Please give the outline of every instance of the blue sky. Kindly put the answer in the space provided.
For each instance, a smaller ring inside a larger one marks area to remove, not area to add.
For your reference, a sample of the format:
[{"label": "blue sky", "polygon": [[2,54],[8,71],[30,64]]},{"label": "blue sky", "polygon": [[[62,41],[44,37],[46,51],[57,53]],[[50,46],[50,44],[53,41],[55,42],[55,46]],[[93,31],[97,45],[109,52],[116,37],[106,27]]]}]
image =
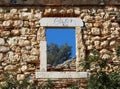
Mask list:
[{"label": "blue sky", "polygon": [[75,32],[74,28],[47,28],[46,37],[47,35],[47,44],[52,43],[58,44],[58,46],[59,46],[66,43],[71,46],[72,46],[72,57],[75,57],[76,50],[75,45],[76,45],[75,42],[76,44],[75,39]]}]

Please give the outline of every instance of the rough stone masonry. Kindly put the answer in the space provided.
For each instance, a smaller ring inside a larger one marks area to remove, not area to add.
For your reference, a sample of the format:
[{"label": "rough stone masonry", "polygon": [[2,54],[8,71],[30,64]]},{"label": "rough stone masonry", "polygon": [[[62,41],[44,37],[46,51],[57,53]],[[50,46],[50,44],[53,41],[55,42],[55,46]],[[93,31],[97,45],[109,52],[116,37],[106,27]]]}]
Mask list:
[{"label": "rough stone masonry", "polygon": [[[46,40],[44,27],[40,27],[40,19],[43,17],[60,17],[58,16],[65,17],[74,17],[82,19],[85,23],[86,30],[82,30],[78,32],[77,31],[78,38],[76,39],[81,39],[78,34],[82,35],[82,40],[84,44],[86,50],[81,52],[83,52],[88,51],[92,49],[96,49],[99,50],[101,58],[111,58],[112,61],[116,63],[120,63],[120,62],[117,57],[115,51],[117,46],[120,46],[120,6],[108,6],[110,5],[104,6],[77,6],[69,7],[71,6],[57,7],[49,7],[51,6],[42,7],[37,5],[31,6],[15,6],[13,5],[9,6],[5,5],[6,6],[0,6],[0,84],[4,83],[5,80],[3,76],[3,73],[7,72],[11,73],[15,75],[17,80],[23,80],[24,78],[29,76],[32,80],[40,80],[35,78],[35,71],[39,70],[39,58],[40,51],[39,53],[40,45],[39,47],[40,41],[41,40]],[[119,67],[117,66],[111,66],[110,65],[111,69],[115,69]],[[78,65],[79,65],[80,61],[77,61]],[[85,86],[82,83],[81,86]],[[112,70],[107,70],[110,71]]]}]

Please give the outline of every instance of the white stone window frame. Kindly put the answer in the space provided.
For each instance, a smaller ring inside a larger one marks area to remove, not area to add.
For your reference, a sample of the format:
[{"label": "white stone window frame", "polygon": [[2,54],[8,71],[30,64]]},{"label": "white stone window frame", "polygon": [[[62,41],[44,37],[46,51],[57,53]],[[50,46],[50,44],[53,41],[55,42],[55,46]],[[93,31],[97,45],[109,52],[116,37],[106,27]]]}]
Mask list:
[{"label": "white stone window frame", "polygon": [[[48,73],[47,68],[47,44],[46,40],[41,40],[40,43],[40,69],[39,71],[34,74],[36,74],[36,78],[42,78],[40,79],[51,78],[58,78],[56,79],[61,78],[86,78],[90,75],[89,74],[88,72],[80,72],[80,65],[79,63],[81,59],[85,58],[85,49],[82,39],[82,31],[81,27],[83,27],[83,21],[79,18],[42,18],[40,21],[40,26],[44,28],[49,27],[57,27],[57,28],[61,27],[66,28],[66,27],[73,28],[74,26],[76,33],[76,71],[74,72],[61,72],[49,71]],[[45,28],[44,30],[46,30]]]}]

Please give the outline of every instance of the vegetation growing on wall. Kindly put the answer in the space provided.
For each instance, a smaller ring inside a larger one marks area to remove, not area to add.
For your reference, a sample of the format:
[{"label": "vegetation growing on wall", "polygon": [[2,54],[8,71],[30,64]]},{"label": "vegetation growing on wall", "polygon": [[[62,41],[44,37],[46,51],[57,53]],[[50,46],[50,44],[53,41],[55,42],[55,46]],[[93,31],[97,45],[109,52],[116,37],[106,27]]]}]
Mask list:
[{"label": "vegetation growing on wall", "polygon": [[[112,70],[111,68],[111,71],[106,70],[109,65],[110,59],[101,59],[98,51],[96,50],[92,50],[90,53],[89,57],[88,57],[87,61],[83,61],[84,66],[83,64],[85,70],[88,69],[90,70],[91,74],[88,82],[88,86],[87,89],[120,89],[120,69]],[[118,47],[116,51],[118,53],[116,53],[119,57],[120,53],[120,47]]]}]

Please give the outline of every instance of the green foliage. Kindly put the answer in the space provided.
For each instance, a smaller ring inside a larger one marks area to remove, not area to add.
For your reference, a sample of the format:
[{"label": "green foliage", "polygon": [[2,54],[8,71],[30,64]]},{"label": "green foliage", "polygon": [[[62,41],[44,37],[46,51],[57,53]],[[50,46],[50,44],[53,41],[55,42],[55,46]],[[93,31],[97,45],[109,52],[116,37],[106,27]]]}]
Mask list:
[{"label": "green foliage", "polygon": [[29,82],[28,78],[25,78],[25,79],[21,81],[17,81],[15,77],[12,76],[14,75],[7,73],[4,74],[4,75],[6,79],[5,83],[6,81],[5,85],[0,85],[0,89],[35,89],[35,88],[32,83]]},{"label": "green foliage", "polygon": [[79,86],[75,85],[71,85],[69,89],[80,89]]},{"label": "green foliage", "polygon": [[56,66],[58,64],[62,63],[67,60],[71,58],[72,51],[71,50],[72,47],[67,44],[62,45],[59,47],[57,47],[59,46],[53,43],[52,43],[48,45],[47,50],[48,60],[48,64],[50,64]]},{"label": "green foliage", "polygon": [[120,46],[118,46],[116,50],[117,57],[118,56],[120,56]]},{"label": "green foliage", "polygon": [[[94,50],[90,51],[87,61],[86,63],[84,59],[83,64],[85,65],[83,65],[85,70],[89,69],[91,73],[88,83],[88,85],[87,89],[120,89],[120,71],[119,69],[115,71],[109,72],[105,71],[105,69],[108,65],[108,63],[110,59],[104,59],[100,58],[99,52],[97,50]],[[88,65],[90,66],[87,66]]]}]

